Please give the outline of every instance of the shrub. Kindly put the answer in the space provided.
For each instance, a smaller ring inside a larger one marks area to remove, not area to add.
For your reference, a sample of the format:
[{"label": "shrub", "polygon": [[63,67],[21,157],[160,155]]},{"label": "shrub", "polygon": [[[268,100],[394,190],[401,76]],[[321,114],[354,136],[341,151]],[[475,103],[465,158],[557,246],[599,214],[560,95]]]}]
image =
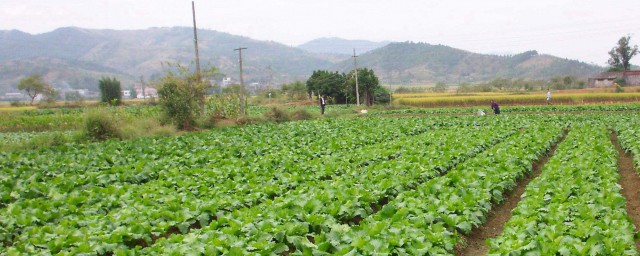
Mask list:
[{"label": "shrub", "polygon": [[273,122],[279,123],[284,122],[292,120],[291,119],[287,111],[277,107],[273,107],[264,113],[266,120]]},{"label": "shrub", "polygon": [[106,140],[112,138],[122,138],[121,134],[119,130],[116,122],[107,111],[101,110],[89,110],[85,116],[84,129],[83,131],[86,138],[90,140],[99,141]]},{"label": "shrub", "polygon": [[208,79],[201,79],[201,77],[211,78],[218,75],[216,67],[205,70],[202,74],[196,74],[189,71],[187,67],[177,65],[177,74],[171,70],[172,66],[169,64],[169,69],[165,71],[165,75],[157,82],[156,87],[158,91],[159,98],[166,120],[174,124],[178,129],[185,130],[190,130],[194,129],[195,122],[198,120],[205,110],[205,96],[207,91],[213,86]]},{"label": "shrub", "polygon": [[292,119],[295,120],[309,120],[313,118],[313,115],[308,111],[304,109],[297,109],[292,115]]}]

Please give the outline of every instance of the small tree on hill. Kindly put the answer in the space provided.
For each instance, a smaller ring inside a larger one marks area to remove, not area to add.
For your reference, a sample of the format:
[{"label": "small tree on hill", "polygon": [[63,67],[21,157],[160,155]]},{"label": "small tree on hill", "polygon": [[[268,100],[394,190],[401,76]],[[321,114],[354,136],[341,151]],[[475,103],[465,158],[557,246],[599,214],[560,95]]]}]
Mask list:
[{"label": "small tree on hill", "polygon": [[46,93],[49,94],[54,91],[53,87],[45,82],[40,75],[32,75],[25,78],[21,79],[18,85],[18,89],[25,91],[30,98],[31,98],[30,105],[33,105],[33,101],[38,95]]},{"label": "small tree on hill", "polygon": [[120,105],[122,97],[121,87],[121,83],[115,78],[102,77],[99,81],[99,87],[101,94],[101,101],[107,103],[111,105]]},{"label": "small tree on hill", "polygon": [[630,36],[628,35],[619,39],[617,46],[612,48],[609,52],[610,58],[607,63],[611,66],[610,71],[626,71],[630,69],[630,62],[631,58],[635,56],[638,52],[638,45],[630,46]]}]

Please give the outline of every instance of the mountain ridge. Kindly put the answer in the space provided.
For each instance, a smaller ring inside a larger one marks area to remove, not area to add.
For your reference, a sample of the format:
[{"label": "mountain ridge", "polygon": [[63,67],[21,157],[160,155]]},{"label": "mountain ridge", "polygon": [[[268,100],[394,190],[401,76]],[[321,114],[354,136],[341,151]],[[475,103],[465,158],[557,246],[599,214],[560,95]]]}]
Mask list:
[{"label": "mountain ridge", "polygon": [[[51,82],[69,82],[73,88],[96,88],[98,79],[102,76],[114,76],[123,80],[123,86],[127,87],[142,76],[149,80],[162,75],[164,62],[192,63],[194,58],[193,29],[188,27],[159,27],[135,30],[89,29],[74,27],[64,27],[49,32],[34,35],[15,30],[4,30],[0,32],[0,92],[15,91],[20,78],[32,74],[41,74]],[[369,51],[358,53],[358,67],[373,69],[383,83],[400,84],[426,84],[439,82],[452,83],[479,83],[499,77],[511,78],[544,79],[559,75],[574,75],[583,79],[595,74],[604,68],[577,61],[564,59],[531,51],[510,56],[503,56],[475,53],[442,45],[432,45],[427,43],[393,42]],[[198,29],[200,61],[203,67],[213,65],[228,77],[238,80],[238,52],[233,50],[239,47],[247,47],[243,52],[243,70],[246,84],[257,82],[271,85],[298,80],[306,80],[314,70],[331,70],[348,72],[354,67],[351,54],[331,54],[311,52],[272,41],[261,41],[214,30]]]}]

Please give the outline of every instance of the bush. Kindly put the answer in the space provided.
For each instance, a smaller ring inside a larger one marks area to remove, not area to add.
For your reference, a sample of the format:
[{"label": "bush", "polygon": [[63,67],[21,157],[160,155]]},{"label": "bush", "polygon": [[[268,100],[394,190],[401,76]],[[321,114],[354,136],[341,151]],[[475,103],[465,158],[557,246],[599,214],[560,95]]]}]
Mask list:
[{"label": "bush", "polygon": [[10,106],[15,107],[20,107],[25,106],[27,105],[23,102],[19,100],[13,100],[10,102]]},{"label": "bush", "polygon": [[113,138],[122,138],[121,133],[116,122],[111,116],[109,112],[102,110],[91,110],[87,112],[85,118],[84,127],[83,131],[86,139],[97,141],[107,140]]},{"label": "bush", "polygon": [[243,117],[239,117],[236,121],[236,124],[241,125],[249,125],[262,123],[265,121],[264,119],[260,117],[250,116],[241,116]]},{"label": "bush", "polygon": [[308,111],[304,109],[297,109],[292,115],[292,119],[295,120],[308,120],[313,119],[313,115]]},{"label": "bush", "polygon": [[292,120],[291,119],[287,111],[277,107],[273,107],[264,113],[264,115],[266,120],[273,122],[279,123],[284,122]]},{"label": "bush", "polygon": [[190,130],[194,129],[195,122],[199,120],[205,109],[205,97],[206,93],[213,85],[206,79],[201,79],[201,77],[211,78],[217,76],[217,68],[206,69],[199,75],[189,71],[188,67],[177,65],[177,74],[171,70],[172,66],[169,64],[169,70],[165,70],[165,75],[157,82],[156,87],[158,90],[159,100],[164,113],[165,120],[172,123],[182,130]]}]

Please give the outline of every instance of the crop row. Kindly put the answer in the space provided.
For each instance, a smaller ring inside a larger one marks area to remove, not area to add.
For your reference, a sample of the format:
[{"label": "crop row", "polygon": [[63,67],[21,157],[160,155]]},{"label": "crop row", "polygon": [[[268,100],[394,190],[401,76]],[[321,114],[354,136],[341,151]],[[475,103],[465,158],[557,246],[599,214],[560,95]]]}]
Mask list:
[{"label": "crop row", "polygon": [[359,254],[371,255],[380,253],[402,255],[444,255],[453,254],[454,247],[460,240],[460,233],[466,234],[475,226],[481,225],[493,203],[502,201],[502,194],[516,185],[516,180],[531,171],[532,163],[548,151],[556,141],[560,139],[563,128],[555,123],[545,127],[537,125],[520,132],[505,142],[458,166],[445,175],[422,184],[415,190],[405,192],[382,209],[380,213],[364,220],[358,227],[333,229],[322,237],[316,237],[316,243],[328,243],[332,245],[326,251],[336,255]]},{"label": "crop row", "polygon": [[272,165],[278,165],[282,155],[301,162],[342,150],[348,150],[410,134],[419,133],[434,126],[457,124],[465,121],[449,118],[443,118],[436,122],[416,119],[390,119],[367,119],[367,127],[362,126],[363,120],[333,120],[303,123],[293,123],[277,126],[273,125],[255,126],[238,129],[231,129],[218,133],[214,132],[188,135],[175,138],[146,138],[127,142],[113,141],[84,145],[70,145],[52,150],[25,151],[0,155],[0,166],[4,170],[0,175],[0,205],[23,199],[41,198],[46,199],[52,190],[63,194],[93,186],[105,187],[111,185],[137,184],[173,176],[176,171],[214,166],[227,166],[244,167],[252,165],[258,159],[271,159]]},{"label": "crop row", "polygon": [[[97,238],[101,244],[114,239],[119,243],[123,240],[142,239],[148,242],[150,234],[160,235],[170,227],[179,227],[182,231],[199,220],[205,224],[208,217],[219,210],[250,206],[258,202],[282,193],[300,183],[329,176],[340,167],[337,156],[333,162],[333,168],[325,168],[320,165],[324,160],[305,162],[306,158],[290,158],[282,160],[288,154],[281,154],[278,166],[273,164],[272,156],[263,158],[255,162],[252,169],[232,165],[226,168],[211,165],[209,169],[186,168],[167,173],[166,177],[138,186],[130,184],[117,184],[104,187],[93,186],[67,194],[50,191],[54,194],[44,200],[24,200],[24,202],[10,204],[2,221],[10,230],[5,239],[13,240],[12,236],[18,236],[17,240],[30,243],[35,240],[34,236],[46,234],[50,243],[47,247],[57,250],[70,245],[64,242],[73,242],[76,237],[62,237],[69,234],[63,226],[73,227],[81,234],[93,234],[92,239],[108,233],[108,238]],[[421,127],[414,124],[400,129],[409,132],[417,132],[430,128],[432,124]],[[360,162],[367,163],[383,157],[375,155],[362,156]],[[308,172],[317,166],[321,166],[327,172]],[[106,215],[108,217],[96,219],[92,216]],[[394,152],[387,150],[389,156]],[[357,157],[352,157],[358,163]],[[111,232],[114,227],[117,232]]]},{"label": "crop row", "polygon": [[490,255],[636,255],[634,239],[634,227],[625,210],[625,200],[617,183],[619,176],[617,166],[617,153],[609,139],[609,132],[604,126],[596,123],[587,123],[583,125],[574,125],[566,139],[558,148],[555,154],[544,167],[541,175],[527,186],[526,191],[501,235],[490,241]]},{"label": "crop row", "polygon": [[620,117],[619,121],[615,122],[614,128],[617,134],[617,137],[623,149],[628,152],[632,154],[633,160],[638,172],[640,172],[640,119],[635,115],[626,116]]},{"label": "crop row", "polygon": [[[384,163],[369,170],[370,174],[351,175],[353,179],[332,183],[333,189],[325,189],[295,197],[286,196],[272,204],[265,204],[263,208],[252,209],[227,216],[221,216],[208,227],[196,233],[191,233],[183,237],[177,236],[161,241],[145,251],[151,254],[172,254],[194,253],[217,254],[232,253],[245,255],[279,253],[287,251],[297,254],[314,252],[318,254],[329,253],[343,254],[348,252],[357,253],[356,245],[382,244],[389,246],[393,244],[393,239],[383,239],[370,244],[367,239],[357,240],[342,240],[354,238],[359,227],[368,220],[377,218],[387,210],[405,195],[415,189],[436,180],[441,180],[452,172],[464,172],[458,164],[466,166],[468,162],[480,162],[476,159],[491,159],[493,152],[503,152],[514,145],[529,145],[528,141],[540,130],[535,128],[528,128],[483,153],[485,146],[481,147],[470,145],[475,138],[467,137],[468,142],[455,146],[428,150],[435,156],[426,155],[398,160],[421,163],[408,169],[391,166]],[[461,155],[457,148],[462,146],[466,161],[452,160],[451,155]],[[440,154],[449,155],[444,157],[449,163],[448,168],[441,169],[437,163],[443,160]],[[396,238],[403,240],[410,240],[412,235],[399,232]],[[382,251],[376,251],[360,251],[366,255]],[[503,127],[494,127],[496,136]],[[382,233],[384,228],[379,226],[378,231]],[[432,168],[422,168],[425,164]],[[547,139],[554,136],[541,136]],[[422,151],[416,148],[411,151]],[[393,228],[391,232],[399,231]],[[346,191],[341,193],[333,191]]]},{"label": "crop row", "polygon": [[[146,198],[135,201],[123,200],[133,207],[109,212],[105,218],[89,218],[83,219],[85,226],[78,226],[76,222],[70,223],[62,222],[57,225],[49,225],[27,229],[16,240],[15,248],[21,251],[28,251],[42,245],[54,252],[61,250],[83,250],[87,248],[94,251],[110,251],[116,248],[128,248],[132,239],[143,240],[149,244],[152,234],[161,235],[172,221],[181,219],[180,213],[186,212],[185,217],[189,215],[197,217],[204,213],[211,214],[220,214],[220,208],[225,203],[251,206],[247,199],[254,195],[261,196],[255,191],[267,188],[275,188],[273,196],[286,191],[289,181],[288,176],[296,172],[287,168],[299,168],[300,174],[308,176],[317,175],[315,179],[301,180],[293,180],[293,184],[299,182],[306,185],[295,191],[302,191],[309,186],[303,182],[314,181],[320,184],[332,183],[342,175],[338,175],[324,181],[317,178],[337,172],[354,172],[360,168],[376,163],[375,159],[403,158],[397,149],[406,146],[426,144],[434,138],[439,138],[432,133],[443,133],[436,130],[429,133],[433,136],[418,135],[419,139],[412,137],[404,137],[393,143],[381,143],[381,147],[376,149],[374,144],[365,151],[354,150],[354,154],[344,154],[349,157],[324,158],[317,162],[310,161],[298,163],[282,169],[250,170],[257,172],[256,176],[260,177],[260,173],[268,179],[261,183],[251,179],[251,172],[246,173],[242,180],[228,180],[227,182],[249,189],[250,193],[241,193],[241,191],[225,191],[224,187],[209,186],[210,182],[215,182],[215,175],[211,178],[200,176],[186,182],[179,183],[177,189],[201,189],[199,194],[184,190],[178,191],[152,191],[167,186],[151,186],[152,182],[144,185],[151,190],[131,193],[133,195],[143,195],[157,198]],[[192,223],[187,223],[182,225],[177,225],[184,233]],[[184,176],[201,172],[206,176],[207,170],[196,170]],[[449,137],[460,138],[462,133],[455,132]],[[345,159],[352,161],[354,166],[344,165]],[[199,225],[207,224],[207,220],[199,223]],[[156,201],[160,199],[167,200],[160,203]],[[284,180],[284,184],[272,184],[280,182]],[[364,152],[372,152],[366,156]],[[175,180],[187,178],[183,176]],[[169,200],[177,197],[179,200]],[[75,231],[70,235],[69,230]],[[220,189],[224,193],[217,193]],[[468,131],[474,127],[463,130]],[[232,205],[227,206],[232,209]]]}]

